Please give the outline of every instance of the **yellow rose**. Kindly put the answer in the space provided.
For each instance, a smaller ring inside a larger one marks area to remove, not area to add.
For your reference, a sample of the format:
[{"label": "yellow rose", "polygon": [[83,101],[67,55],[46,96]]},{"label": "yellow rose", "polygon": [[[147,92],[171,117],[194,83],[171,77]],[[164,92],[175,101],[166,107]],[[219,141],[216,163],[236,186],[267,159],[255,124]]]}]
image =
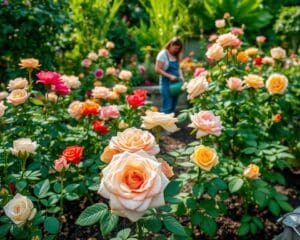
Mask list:
[{"label": "yellow rose", "polygon": [[29,95],[26,90],[22,89],[16,89],[11,92],[7,98],[7,101],[15,106],[19,105],[25,102],[29,96]]},{"label": "yellow rose", "polygon": [[272,94],[283,94],[286,89],[288,85],[288,80],[285,75],[275,73],[275,74],[270,75],[267,81],[266,82],[266,87],[269,93]]},{"label": "yellow rose", "polygon": [[27,220],[31,220],[35,215],[36,214],[36,210],[33,206],[33,205],[32,201],[28,198],[18,193],[17,193],[12,200],[9,201],[3,208],[5,213],[15,224],[20,226],[24,224]]},{"label": "yellow rose", "polygon": [[40,66],[39,61],[39,60],[32,58],[29,58],[25,59],[21,59],[21,63],[19,63],[19,66],[21,66],[21,68],[26,68],[31,69],[38,68]]},{"label": "yellow rose", "polygon": [[203,145],[199,145],[201,146],[196,147],[193,154],[191,156],[191,160],[195,162],[202,170],[209,171],[211,170],[211,168],[217,165],[219,161],[218,162],[218,157],[215,150],[211,148],[207,147]]},{"label": "yellow rose", "polygon": [[259,167],[258,166],[254,164],[250,164],[247,168],[244,169],[243,175],[250,179],[255,179],[259,177],[260,175],[259,171]]},{"label": "yellow rose", "polygon": [[244,77],[244,82],[250,87],[256,88],[260,88],[264,87],[264,85],[263,78],[257,75],[253,74],[250,74]]},{"label": "yellow rose", "polygon": [[253,47],[246,49],[245,52],[248,56],[252,56],[257,54],[258,53],[258,49]]}]

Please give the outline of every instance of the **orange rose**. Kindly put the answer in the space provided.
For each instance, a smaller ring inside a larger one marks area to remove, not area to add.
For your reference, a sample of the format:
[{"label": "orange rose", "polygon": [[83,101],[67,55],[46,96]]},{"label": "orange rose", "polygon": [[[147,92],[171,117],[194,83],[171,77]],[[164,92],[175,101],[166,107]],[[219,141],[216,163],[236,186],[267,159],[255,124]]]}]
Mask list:
[{"label": "orange rose", "polygon": [[191,160],[195,162],[202,170],[209,171],[211,170],[211,168],[217,165],[219,161],[218,162],[218,157],[215,150],[211,148],[207,147],[203,145],[199,145],[201,146],[196,147],[193,154],[191,156]]},{"label": "orange rose", "polygon": [[76,145],[72,146],[70,146],[66,148],[65,149],[62,154],[62,155],[67,161],[69,163],[79,164],[80,162],[80,158],[82,157],[83,151],[84,148]]},{"label": "orange rose", "polygon": [[244,82],[250,87],[256,88],[260,88],[264,87],[264,85],[263,78],[257,75],[253,74],[248,74],[250,75],[244,76]]},{"label": "orange rose", "polygon": [[247,62],[248,60],[248,55],[244,52],[242,51],[238,53],[237,57],[238,61],[242,62],[243,63]]},{"label": "orange rose", "polygon": [[21,63],[20,61],[19,66],[21,66],[21,68],[26,68],[31,69],[38,68],[40,66],[39,61],[39,60],[32,58],[29,58],[25,59],[21,59]]},{"label": "orange rose", "polygon": [[259,167],[258,166],[254,164],[250,164],[247,168],[246,167],[243,173],[244,176],[250,179],[255,179],[259,177],[260,175],[259,171]]},{"label": "orange rose", "polygon": [[97,115],[99,113],[100,109],[100,108],[99,104],[96,103],[92,101],[88,100],[84,102],[82,108],[82,115]]},{"label": "orange rose", "polygon": [[101,161],[108,163],[110,162],[115,154],[119,154],[121,152],[117,150],[109,147],[108,145],[107,148],[106,146],[101,156],[100,157]]},{"label": "orange rose", "polygon": [[280,122],[281,120],[281,114],[278,113],[274,115],[272,119],[273,119],[274,122]]},{"label": "orange rose", "polygon": [[288,80],[284,75],[275,73],[275,74],[270,75],[267,81],[266,82],[266,87],[269,93],[272,94],[283,94],[286,89],[288,85]]}]

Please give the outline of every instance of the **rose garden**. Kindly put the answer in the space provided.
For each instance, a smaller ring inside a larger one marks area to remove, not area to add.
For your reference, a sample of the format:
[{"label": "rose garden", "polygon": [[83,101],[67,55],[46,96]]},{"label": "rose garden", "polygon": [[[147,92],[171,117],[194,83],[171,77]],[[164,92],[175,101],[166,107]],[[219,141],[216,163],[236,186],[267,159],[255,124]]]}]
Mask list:
[{"label": "rose garden", "polygon": [[[285,231],[296,237],[300,218],[294,218],[294,229],[276,221],[299,208],[300,166],[300,49],[300,1],[223,0],[186,1],[127,0],[97,1],[73,0],[52,1],[48,0],[15,1],[5,0],[0,3],[1,40],[0,78],[0,239],[96,239],[132,240],[151,239],[163,240],[222,239],[274,239]],[[184,79],[177,112],[168,114],[160,112],[160,94],[152,95],[159,82],[154,66],[156,55],[173,36],[178,36],[185,42],[180,65]]]}]

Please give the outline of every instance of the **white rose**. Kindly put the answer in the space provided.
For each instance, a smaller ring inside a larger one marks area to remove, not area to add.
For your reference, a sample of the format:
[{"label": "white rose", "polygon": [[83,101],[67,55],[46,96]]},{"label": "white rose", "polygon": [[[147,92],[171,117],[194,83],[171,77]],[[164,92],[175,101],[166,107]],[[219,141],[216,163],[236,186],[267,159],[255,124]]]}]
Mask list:
[{"label": "white rose", "polygon": [[36,149],[38,146],[39,145],[35,142],[32,142],[32,140],[28,138],[21,138],[14,141],[13,142],[13,148],[10,149],[13,155],[17,156],[21,154],[25,154],[29,155],[30,154],[34,154]]}]

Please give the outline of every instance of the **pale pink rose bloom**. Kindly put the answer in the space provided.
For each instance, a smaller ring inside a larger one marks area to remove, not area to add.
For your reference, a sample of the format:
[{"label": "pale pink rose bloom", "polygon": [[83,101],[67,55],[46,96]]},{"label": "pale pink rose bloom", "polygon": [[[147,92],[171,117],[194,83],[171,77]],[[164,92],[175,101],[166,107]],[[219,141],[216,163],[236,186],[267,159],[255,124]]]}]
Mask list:
[{"label": "pale pink rose bloom", "polygon": [[256,38],[256,42],[260,44],[265,42],[266,41],[266,37],[264,36],[257,36]]},{"label": "pale pink rose bloom", "polygon": [[215,21],[215,26],[218,28],[223,28],[224,27],[226,23],[225,24],[225,19],[219,19]]},{"label": "pale pink rose bloom", "polygon": [[18,78],[17,78],[13,80],[10,80],[7,88],[11,91],[17,89],[27,89],[28,87],[28,82],[26,78],[20,78],[22,77]]},{"label": "pale pink rose bloom", "polygon": [[208,135],[214,135],[218,136],[221,134],[221,130],[223,129],[220,118],[219,116],[215,116],[212,111],[200,111],[200,112],[192,116],[191,115],[191,119],[192,123],[188,125],[188,126],[196,129],[197,131],[196,137],[199,138]]},{"label": "pale pink rose bloom", "polygon": [[200,76],[195,78],[191,80],[187,83],[186,83],[184,87],[186,88],[188,94],[187,99],[192,99],[198,96],[204,92],[208,89],[209,84],[207,80],[205,75],[200,75]]},{"label": "pale pink rose bloom", "polygon": [[15,90],[14,90],[9,94],[7,98],[7,102],[8,102],[15,106],[22,104],[26,101],[29,96],[29,95],[26,90],[22,89],[17,89]]},{"label": "pale pink rose bloom", "polygon": [[141,117],[142,119],[142,123],[141,127],[145,129],[152,129],[156,127],[160,127],[164,129],[169,132],[175,132],[179,130],[175,123],[178,122],[178,119],[174,117],[174,113],[167,114],[165,113],[159,112],[155,112],[148,110],[146,111],[146,115]]},{"label": "pale pink rose bloom", "polygon": [[239,36],[239,35],[243,35],[244,33],[243,29],[235,27],[233,27],[231,31],[232,34]]},{"label": "pale pink rose bloom", "polygon": [[68,108],[68,112],[72,118],[79,119],[82,115],[82,111],[84,103],[79,101],[75,101],[71,103]]},{"label": "pale pink rose bloom", "polygon": [[54,169],[58,172],[62,172],[60,171],[67,170],[69,167],[69,165],[67,161],[64,156],[61,156],[61,157],[54,161]]},{"label": "pale pink rose bloom", "polygon": [[218,37],[218,35],[216,34],[211,34],[208,39],[209,42],[211,42],[217,39]]},{"label": "pale pink rose bloom", "polygon": [[113,42],[109,41],[106,43],[106,48],[111,49],[115,47],[115,44]]},{"label": "pale pink rose bloom", "polygon": [[55,102],[56,103],[58,99],[58,97],[55,92],[50,92],[46,94],[46,99],[51,102]]},{"label": "pale pink rose bloom", "polygon": [[100,118],[104,120],[108,120],[112,118],[118,118],[120,114],[119,111],[118,107],[116,105],[113,105],[109,106],[105,106],[100,109],[100,113],[99,114]]},{"label": "pale pink rose bloom", "polygon": [[107,49],[103,48],[101,48],[100,50],[99,48],[98,54],[100,57],[104,57],[105,58],[109,56],[109,51]]},{"label": "pale pink rose bloom", "polygon": [[126,70],[122,70],[119,74],[119,78],[123,80],[128,81],[131,79],[132,75],[132,73],[130,71]]},{"label": "pale pink rose bloom", "polygon": [[101,99],[106,99],[110,96],[110,92],[111,92],[108,88],[100,86],[96,87],[92,90],[92,95],[94,98]]},{"label": "pale pink rose bloom", "polygon": [[109,75],[117,75],[118,73],[117,69],[113,67],[108,67],[106,70],[106,74]]},{"label": "pale pink rose bloom", "polygon": [[0,101],[0,117],[2,117],[4,115],[5,111],[5,109],[8,107],[6,106],[5,106],[3,101]]},{"label": "pale pink rose bloom", "polygon": [[155,139],[153,135],[148,131],[143,131],[143,130],[132,127],[127,129],[122,132],[118,132],[117,136],[112,137],[110,141],[109,146],[110,148],[118,150],[120,152],[125,152],[123,151],[132,152],[136,152],[140,150],[143,150],[148,153],[152,155],[156,154],[160,151],[159,146],[155,141]]},{"label": "pale pink rose bloom", "polygon": [[90,52],[87,57],[89,59],[93,61],[96,61],[98,59],[98,55],[94,52]]},{"label": "pale pink rose bloom", "polygon": [[163,174],[161,163],[159,163],[155,157],[150,155],[143,151],[139,151],[135,153],[126,152],[114,155],[112,160],[102,171],[102,177],[98,193],[102,196],[110,200],[110,207],[113,212],[123,217],[126,217],[134,222],[141,218],[143,216],[147,209],[161,206],[165,204],[164,197],[164,190],[169,182],[168,178]]},{"label": "pale pink rose bloom", "polygon": [[123,93],[127,92],[127,87],[125,85],[121,84],[117,84],[113,87],[113,91],[114,91],[118,93]]},{"label": "pale pink rose bloom", "polygon": [[81,65],[85,68],[89,68],[92,63],[90,59],[87,58],[85,59],[81,62]]},{"label": "pale pink rose bloom", "polygon": [[61,78],[62,80],[69,88],[74,89],[79,88],[81,86],[81,82],[79,81],[79,77],[72,75],[62,75]]},{"label": "pale pink rose bloom", "polygon": [[197,77],[201,75],[206,72],[206,69],[202,67],[199,67],[195,69],[194,74],[194,75],[192,76]]},{"label": "pale pink rose bloom", "polygon": [[243,85],[243,81],[239,78],[235,77],[231,77],[227,80],[227,84],[228,88],[234,91],[242,91],[245,87]]},{"label": "pale pink rose bloom", "polygon": [[280,59],[278,60],[286,58],[286,53],[285,49],[284,49],[280,47],[274,47],[276,48],[272,48],[270,51],[272,58],[276,59]]},{"label": "pale pink rose bloom", "polygon": [[216,43],[214,44],[208,48],[207,52],[206,53],[207,58],[213,60],[219,60],[223,58],[225,54],[223,50],[223,47],[220,45]]},{"label": "pale pink rose bloom", "polygon": [[262,62],[264,64],[274,65],[275,63],[275,61],[272,57],[266,56],[267,57],[263,57]]},{"label": "pale pink rose bloom", "polygon": [[216,41],[219,44],[223,47],[239,47],[241,43],[237,36],[231,33],[228,33],[220,35]]},{"label": "pale pink rose bloom", "polygon": [[0,101],[6,98],[7,98],[8,94],[9,95],[7,91],[4,91],[0,92]]}]

